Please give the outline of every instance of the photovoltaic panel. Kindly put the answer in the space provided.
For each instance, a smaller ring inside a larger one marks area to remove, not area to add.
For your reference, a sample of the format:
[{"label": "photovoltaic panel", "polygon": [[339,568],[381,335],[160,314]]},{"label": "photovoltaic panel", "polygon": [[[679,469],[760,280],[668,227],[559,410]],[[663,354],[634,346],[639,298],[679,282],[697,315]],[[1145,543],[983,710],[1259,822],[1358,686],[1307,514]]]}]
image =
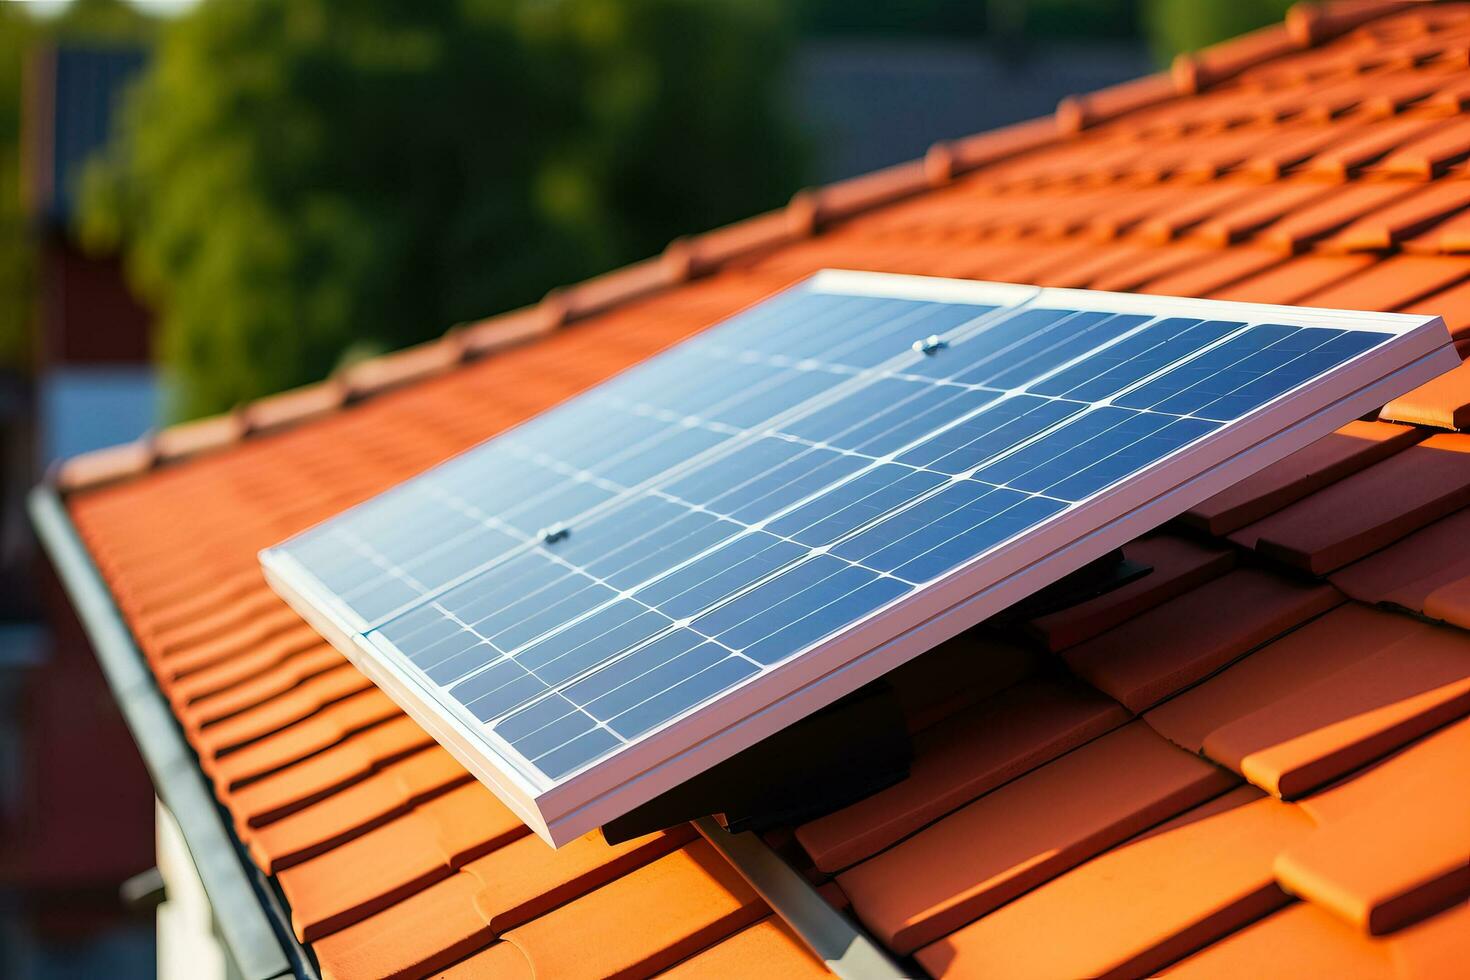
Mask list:
[{"label": "photovoltaic panel", "polygon": [[851,273],[826,273],[772,298],[545,414],[262,554],[276,587],[551,841],[560,842],[616,815],[1051,581],[1251,472],[1444,369],[1453,353],[1443,326],[1431,318],[1301,310]]}]

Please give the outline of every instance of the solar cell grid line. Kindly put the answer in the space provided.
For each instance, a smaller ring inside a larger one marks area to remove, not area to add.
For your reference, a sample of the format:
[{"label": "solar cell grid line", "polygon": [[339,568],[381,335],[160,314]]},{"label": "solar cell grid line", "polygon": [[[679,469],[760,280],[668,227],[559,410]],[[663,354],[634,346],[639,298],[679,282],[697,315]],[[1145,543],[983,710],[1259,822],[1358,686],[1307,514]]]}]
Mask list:
[{"label": "solar cell grid line", "polygon": [[[583,396],[580,412],[554,410],[435,468],[419,480],[446,506],[479,519],[486,527],[443,536],[440,543],[460,541],[483,559],[466,569],[464,559],[448,561],[441,574],[416,577],[394,573],[406,564],[378,548],[381,531],[353,534],[348,542],[354,556],[368,557],[383,573],[361,581],[358,563],[313,562],[327,588],[338,594],[339,613],[358,626],[378,621],[485,565],[532,543],[541,527],[590,512],[667,469],[685,463],[747,428],[828,392],[834,383],[815,374],[858,375],[886,348],[888,358],[906,350],[914,333],[946,330],[997,309],[1014,287],[988,303],[945,304],[881,296],[820,294],[798,287],[695,338],[686,344],[614,378]],[[389,529],[387,543],[423,540],[412,523],[405,527],[393,519],[394,490],[360,508],[358,525]],[[662,391],[673,381],[702,404],[661,397],[662,406],[620,397],[619,390]],[[729,368],[729,356],[739,357],[734,385],[709,384],[709,372],[690,360],[711,357]],[[528,483],[486,480],[487,473],[515,472],[516,460],[538,467]],[[810,357],[813,336],[846,365]],[[728,422],[704,420],[697,411],[726,411]],[[801,322],[812,330],[794,331],[786,316],[811,316]],[[722,341],[732,331],[742,342],[738,350]],[[411,499],[404,509],[423,511],[425,502]],[[558,457],[592,452],[572,464]],[[536,447],[557,446],[556,454]],[[728,415],[743,404],[743,413]]]},{"label": "solar cell grid line", "polygon": [[[1048,506],[1039,511],[1034,512],[1042,516],[1046,516],[1057,509],[1053,506]],[[506,699],[499,702],[502,707],[514,707],[515,705],[513,700]],[[473,688],[474,694],[478,695],[485,693],[477,686]],[[517,688],[512,690],[530,690],[530,688],[523,685],[521,688]],[[1092,322],[1099,322],[1099,318],[1093,317]],[[925,489],[934,489],[932,484]],[[905,567],[917,567],[910,563],[910,565]],[[589,612],[585,615],[593,615],[593,612]],[[931,551],[936,550],[940,550],[938,549],[931,549]],[[1007,442],[1013,441],[1015,440],[1007,440]],[[879,489],[885,489],[887,488],[881,487]],[[924,567],[921,564],[919,567]],[[664,625],[667,625],[666,621]]]},{"label": "solar cell grid line", "polygon": [[479,693],[477,690],[476,693]]},{"label": "solar cell grid line", "polygon": [[[271,583],[552,844],[568,840],[794,720],[1208,495],[1442,370],[1454,356],[1442,324],[1432,318],[1277,308],[852,273],[825,273],[742,314],[726,322],[648,362],[643,378],[669,378],[668,385],[645,393],[631,371],[570,403],[620,429],[627,418],[657,438],[657,425],[725,428],[725,439],[629,486],[608,477],[613,435],[578,443],[575,413],[555,410],[473,451],[447,485],[513,501],[528,486],[601,486],[612,495],[577,513],[550,508],[572,531],[549,542],[504,520],[507,512],[419,491],[382,510],[429,532],[385,534],[377,563],[321,530],[261,555]],[[503,549],[472,571],[421,592],[373,626],[357,620],[309,565],[330,566],[332,580],[362,589],[366,565],[399,577],[472,565],[468,535]],[[768,413],[760,396],[712,412],[713,400],[782,371],[841,379],[815,394]],[[932,331],[884,325],[884,317],[949,303],[989,308]],[[808,332],[789,323],[799,309],[842,309]],[[865,310],[871,330],[843,328]],[[690,383],[714,367],[724,382]],[[353,511],[322,526],[351,525]]]},{"label": "solar cell grid line", "polygon": [[[973,538],[977,531],[992,535],[989,541],[997,541],[1057,512],[1061,505],[1055,501],[1030,501],[1018,507],[1025,499],[1020,495],[993,492],[985,495],[992,510],[975,511],[973,502],[969,509],[956,509],[941,505],[941,515],[929,527],[946,519],[953,520],[956,513],[966,515],[964,523],[975,526],[965,528],[965,534],[943,539],[939,545],[919,549],[921,554],[905,557],[900,546],[906,535],[895,541],[887,542],[887,547],[876,553],[880,555],[897,550],[902,560],[892,563],[898,573],[896,577],[920,580],[931,577],[967,557],[978,548],[972,543],[955,548],[954,541],[967,536]],[[497,711],[515,711],[523,704],[515,699],[525,692],[535,690],[528,679],[518,675],[521,686],[508,686],[492,691],[498,697],[492,701],[492,708],[477,711],[477,716],[487,721]],[[666,617],[661,621],[645,616],[634,617],[630,614],[620,615],[613,613],[619,627],[630,621],[635,624],[642,621],[646,628],[640,636],[643,641],[672,624]],[[1186,438],[1176,439],[1164,445],[1162,449],[1172,449],[1185,442],[1188,436],[1204,434],[1213,427],[1205,426],[1184,433]],[[473,696],[481,698],[470,703],[471,708],[483,705],[486,692],[475,680],[465,685],[471,688]],[[863,579],[859,584],[864,589],[876,593],[882,591],[878,584]],[[889,587],[889,592],[883,594],[885,598],[892,598],[906,590],[899,587]],[[1051,319],[1058,320],[1067,317],[1078,319],[1075,315],[1057,311],[1047,311],[1055,314]],[[1141,430],[1140,438],[1146,437],[1162,426],[1162,424]],[[609,598],[609,604],[601,609],[615,609],[624,603]],[[890,521],[883,530],[891,535],[894,523]],[[1103,322],[1103,317],[1086,318],[1093,324]],[[1066,365],[1053,358],[1053,370]],[[548,678],[533,671],[536,679],[545,683]],[[879,480],[879,491],[893,488]],[[1134,318],[1129,327],[1135,326],[1147,318]],[[767,641],[765,647],[772,650],[780,646]],[[923,491],[933,490],[937,484],[930,483]],[[649,715],[644,721],[664,720]],[[586,615],[598,615],[602,610],[593,610]],[[984,520],[974,520],[976,514],[983,514]],[[1243,324],[1235,323],[1229,326],[1240,328]],[[996,498],[1001,498],[1001,505],[996,507]],[[840,598],[848,594],[838,590]],[[1010,443],[1017,441],[1013,438],[1004,441]],[[546,684],[544,690],[549,690],[552,685]],[[512,656],[514,652],[501,651]],[[776,656],[762,659],[780,659]],[[791,627],[784,632],[791,634]],[[559,723],[564,730],[566,724]],[[1125,464],[1124,470],[1131,468]],[[866,553],[874,553],[874,548]]]}]

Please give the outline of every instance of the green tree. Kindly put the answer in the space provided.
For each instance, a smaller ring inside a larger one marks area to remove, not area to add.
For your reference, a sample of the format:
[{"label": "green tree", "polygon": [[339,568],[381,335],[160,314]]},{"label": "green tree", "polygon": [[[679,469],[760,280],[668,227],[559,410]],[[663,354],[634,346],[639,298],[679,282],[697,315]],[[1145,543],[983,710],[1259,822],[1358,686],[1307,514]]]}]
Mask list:
[{"label": "green tree", "polygon": [[1177,53],[1194,50],[1234,37],[1251,30],[1281,21],[1294,0],[1144,0],[1144,25],[1153,53],[1165,65]]},{"label": "green tree", "polygon": [[21,200],[19,135],[24,55],[32,33],[30,19],[17,6],[0,4],[0,369],[21,367],[28,358],[28,327],[32,297],[32,258]]},{"label": "green tree", "polygon": [[163,357],[173,373],[183,417],[222,410],[251,397],[320,378],[349,350],[392,348],[430,337],[452,324],[533,301],[551,287],[651,253],[672,238],[770,207],[792,191],[799,170],[778,95],[788,36],[774,5],[748,0],[207,0],[168,29],[149,72],[132,95],[115,147],[89,171],[83,196],[84,232],[94,245],[124,244],[130,275],[160,311]]}]

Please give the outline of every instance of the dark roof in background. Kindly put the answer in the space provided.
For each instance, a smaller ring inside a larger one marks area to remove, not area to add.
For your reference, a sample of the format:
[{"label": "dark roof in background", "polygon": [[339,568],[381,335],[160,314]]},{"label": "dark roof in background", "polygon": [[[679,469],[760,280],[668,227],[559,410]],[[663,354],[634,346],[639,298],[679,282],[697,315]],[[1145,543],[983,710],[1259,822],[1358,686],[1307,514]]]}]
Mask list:
[{"label": "dark roof in background", "polygon": [[148,61],[144,49],[125,45],[86,45],[67,43],[40,49],[32,55],[28,68],[26,147],[27,198],[34,217],[47,225],[64,229],[74,217],[78,185],[86,161],[107,143],[125,86],[137,76]]},{"label": "dark roof in background", "polygon": [[[1171,72],[1065,102],[1053,117],[933,148],[924,160],[797,196],[787,209],[672,246],[662,257],[551,295],[544,303],[359,366],[330,381],[70,462],[56,474],[70,513],[238,836],[285,896],[294,929],[330,976],[513,976],[784,975],[822,970],[768,906],[688,827],[611,848],[591,836],[552,852],[266,587],[255,552],[419,472],[825,266],[1280,303],[1443,313],[1457,339],[1470,341],[1470,5],[1352,4],[1296,9],[1288,23],[1184,59]],[[1155,571],[1133,584],[1000,637],[973,630],[894,673],[917,750],[910,778],[836,814],[767,838],[822,894],[916,967],[950,976],[1116,975],[1446,977],[1461,975],[1470,944],[1466,854],[1470,807],[1470,558],[1470,367],[1463,366],[1210,500],[1126,550]]]}]

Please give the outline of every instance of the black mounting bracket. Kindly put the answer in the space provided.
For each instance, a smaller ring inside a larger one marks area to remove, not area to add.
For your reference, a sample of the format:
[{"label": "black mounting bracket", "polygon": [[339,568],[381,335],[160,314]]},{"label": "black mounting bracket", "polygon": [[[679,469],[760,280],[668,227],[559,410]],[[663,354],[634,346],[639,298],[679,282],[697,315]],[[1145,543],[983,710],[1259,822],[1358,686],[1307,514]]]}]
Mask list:
[{"label": "black mounting bracket", "polygon": [[913,753],[901,710],[889,684],[877,680],[603,826],[602,834],[610,845],[712,814],[731,832],[764,831],[780,826],[797,824],[848,805],[907,777]]},{"label": "black mounting bracket", "polygon": [[991,625],[1005,627],[1064,609],[1101,596],[1150,574],[1153,566],[1126,558],[1121,548],[1115,550],[1090,563],[1000,612],[988,620]]}]

